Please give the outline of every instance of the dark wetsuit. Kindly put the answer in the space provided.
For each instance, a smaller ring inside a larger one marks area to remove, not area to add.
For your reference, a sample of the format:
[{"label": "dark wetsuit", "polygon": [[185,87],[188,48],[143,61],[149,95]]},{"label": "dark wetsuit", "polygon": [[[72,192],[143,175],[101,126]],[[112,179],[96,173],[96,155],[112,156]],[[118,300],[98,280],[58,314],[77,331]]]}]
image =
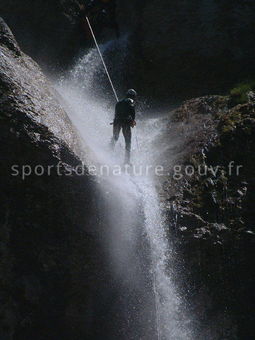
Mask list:
[{"label": "dark wetsuit", "polygon": [[121,101],[120,101],[116,104],[115,113],[115,117],[113,127],[113,146],[118,141],[121,128],[125,139],[126,149],[126,161],[130,161],[131,141],[131,125],[134,120],[135,122],[135,115],[136,117],[135,108],[135,101],[129,98],[126,98]]}]

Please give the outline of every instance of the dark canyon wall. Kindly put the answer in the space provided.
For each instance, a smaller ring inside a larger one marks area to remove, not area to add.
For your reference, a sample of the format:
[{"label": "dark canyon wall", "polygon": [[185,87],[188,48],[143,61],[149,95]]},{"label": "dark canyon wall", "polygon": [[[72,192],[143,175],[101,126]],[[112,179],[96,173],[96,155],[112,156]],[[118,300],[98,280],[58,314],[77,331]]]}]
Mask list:
[{"label": "dark canyon wall", "polygon": [[[127,86],[133,85],[145,96],[151,96],[155,99],[165,99],[210,93],[218,93],[229,89],[234,83],[249,77],[254,77],[255,71],[254,58],[255,48],[253,42],[255,35],[254,21],[255,15],[255,8],[254,1],[249,0],[221,1],[216,0],[176,1],[163,0],[159,1],[150,0],[142,1],[133,0],[125,2],[117,0],[117,19],[120,25],[122,34],[126,31],[130,33],[130,43],[128,48],[127,75]],[[0,6],[0,13],[12,28],[22,48],[46,69],[52,67],[59,70],[67,65],[78,52],[81,47],[89,46],[91,41],[86,40],[78,26],[70,22],[67,17],[63,15],[63,1],[58,0],[48,1],[8,1],[2,0]],[[73,0],[65,1],[67,7],[72,7]]]},{"label": "dark canyon wall", "polygon": [[254,75],[255,67],[253,59],[255,48],[253,43],[255,32],[254,24],[255,12],[255,5],[253,1],[244,1],[240,0],[232,1],[205,0],[189,1],[170,1],[166,0],[158,1],[152,0],[140,3],[137,0],[137,26],[135,33],[136,68],[140,79],[141,90],[145,84],[152,94],[156,92],[160,96],[165,96],[182,94],[189,95],[216,93],[227,88],[235,82]]}]

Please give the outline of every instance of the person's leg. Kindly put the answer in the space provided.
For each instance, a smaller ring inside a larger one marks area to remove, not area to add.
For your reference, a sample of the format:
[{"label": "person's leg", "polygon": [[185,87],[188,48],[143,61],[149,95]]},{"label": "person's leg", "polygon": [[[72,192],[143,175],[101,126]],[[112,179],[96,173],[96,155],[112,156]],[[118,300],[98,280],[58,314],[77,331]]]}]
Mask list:
[{"label": "person's leg", "polygon": [[126,150],[125,157],[125,161],[126,163],[130,163],[131,146],[131,128],[129,124],[125,124],[124,126],[123,124],[123,133],[125,140]]},{"label": "person's leg", "polygon": [[113,127],[113,134],[112,143],[111,143],[113,150],[114,148],[114,147],[119,138],[119,136],[121,128],[121,124],[118,122],[114,122]]}]

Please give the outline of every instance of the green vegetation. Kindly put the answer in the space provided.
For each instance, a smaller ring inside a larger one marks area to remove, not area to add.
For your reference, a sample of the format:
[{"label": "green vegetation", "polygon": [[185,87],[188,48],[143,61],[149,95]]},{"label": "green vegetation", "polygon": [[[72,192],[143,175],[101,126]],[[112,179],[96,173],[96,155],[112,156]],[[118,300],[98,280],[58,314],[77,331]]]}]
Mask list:
[{"label": "green vegetation", "polygon": [[255,80],[250,80],[252,81],[248,81],[240,83],[230,91],[230,93],[233,104],[243,104],[247,102],[248,100],[247,93],[250,91],[254,91],[255,89]]}]

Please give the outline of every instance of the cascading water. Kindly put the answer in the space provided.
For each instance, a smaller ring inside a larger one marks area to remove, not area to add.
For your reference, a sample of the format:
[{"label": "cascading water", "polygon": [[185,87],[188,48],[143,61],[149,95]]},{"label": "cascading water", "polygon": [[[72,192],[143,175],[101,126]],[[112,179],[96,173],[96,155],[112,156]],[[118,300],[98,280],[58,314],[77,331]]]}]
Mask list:
[{"label": "cascading water", "polygon": [[[174,283],[176,276],[173,266],[174,251],[166,235],[164,221],[161,215],[160,203],[155,186],[153,173],[145,174],[144,171],[147,165],[154,165],[153,161],[158,153],[155,143],[161,131],[161,119],[148,119],[138,123],[137,130],[139,149],[135,138],[133,138],[132,162],[136,171],[132,174],[122,172],[114,175],[112,171],[99,175],[99,184],[104,200],[104,206],[111,230],[102,230],[102,238],[112,271],[112,275],[119,288],[119,295],[118,300],[124,316],[124,322],[117,326],[119,311],[112,312],[112,326],[119,329],[111,333],[102,335],[104,339],[116,339],[173,340],[192,339],[192,333],[182,300]],[[86,165],[105,165],[112,170],[123,163],[124,151],[124,143],[123,138],[117,146],[114,153],[110,152],[109,143],[112,131],[110,124],[113,118],[114,103],[109,104],[106,99],[101,97],[99,91],[101,86],[105,86],[104,72],[99,58],[96,49],[92,49],[76,63],[75,67],[57,84],[57,88],[68,104],[70,117],[82,136],[86,150]],[[100,47],[105,53],[112,50],[112,42]],[[110,95],[110,90],[106,97]]]}]

